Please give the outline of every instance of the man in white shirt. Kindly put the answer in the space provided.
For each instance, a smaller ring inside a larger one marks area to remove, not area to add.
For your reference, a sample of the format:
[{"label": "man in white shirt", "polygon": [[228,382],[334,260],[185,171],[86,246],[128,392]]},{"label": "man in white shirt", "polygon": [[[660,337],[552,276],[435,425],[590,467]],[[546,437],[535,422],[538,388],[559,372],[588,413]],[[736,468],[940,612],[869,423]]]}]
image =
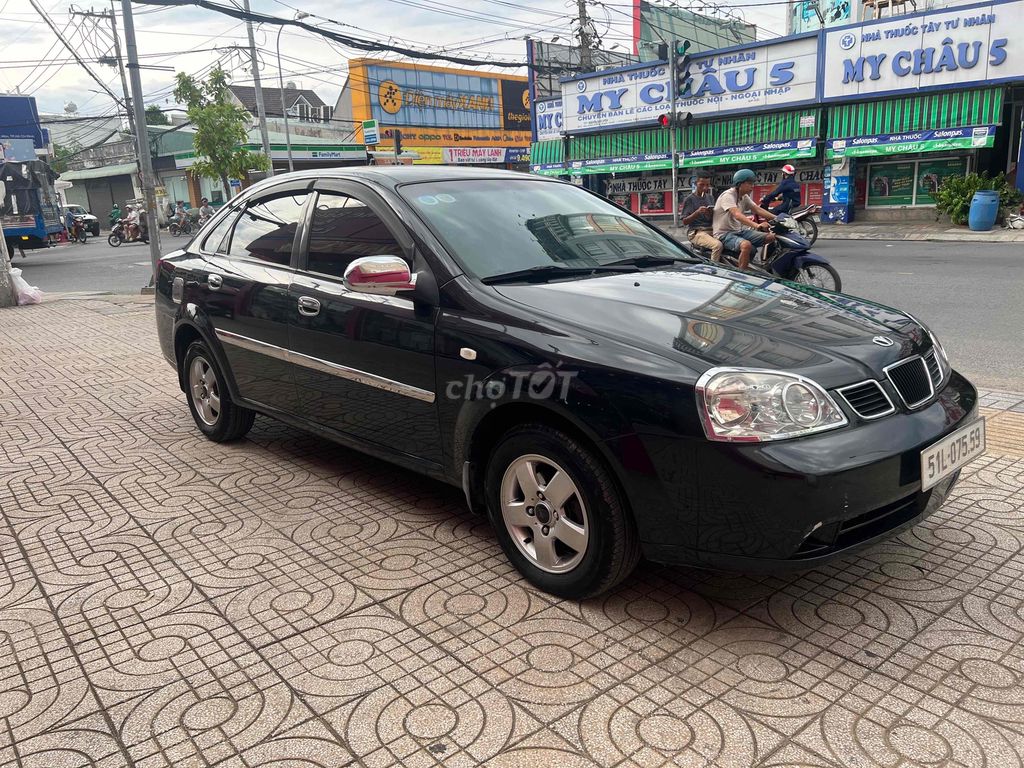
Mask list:
[{"label": "man in white shirt", "polygon": [[715,205],[713,217],[713,235],[721,240],[725,248],[739,253],[739,267],[744,270],[748,267],[754,250],[766,243],[774,242],[775,238],[774,234],[768,231],[768,222],[759,223],[750,217],[755,214],[769,221],[775,221],[775,215],[755,204],[750,196],[757,175],[750,169],[741,169],[734,174],[732,186],[720,195]]}]

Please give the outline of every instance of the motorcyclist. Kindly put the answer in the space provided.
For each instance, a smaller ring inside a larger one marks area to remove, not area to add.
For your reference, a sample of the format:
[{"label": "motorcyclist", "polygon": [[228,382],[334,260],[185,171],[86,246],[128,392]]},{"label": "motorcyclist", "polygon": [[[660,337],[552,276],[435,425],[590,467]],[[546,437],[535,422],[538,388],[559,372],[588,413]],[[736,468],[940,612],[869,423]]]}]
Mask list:
[{"label": "motorcyclist", "polygon": [[713,216],[713,226],[714,236],[722,241],[725,248],[738,253],[739,257],[738,262],[740,269],[747,269],[755,249],[775,241],[775,236],[770,230],[767,222],[758,223],[751,217],[755,214],[773,222],[777,216],[755,204],[750,197],[757,176],[751,169],[742,169],[733,174],[733,185],[721,194],[715,204]]},{"label": "motorcyclist", "polygon": [[766,208],[777,199],[782,198],[779,204],[768,209],[774,214],[778,215],[788,213],[801,205],[801,188],[795,178],[796,170],[793,165],[787,164],[781,169],[782,179],[772,192],[765,196],[761,201],[761,207]]},{"label": "motorcyclist", "polygon": [[214,208],[209,203],[208,198],[202,197],[201,204],[199,212],[200,216],[200,221],[204,222],[214,215]]},{"label": "motorcyclist", "polygon": [[186,218],[186,214],[183,201],[178,200],[174,212],[174,219],[180,227],[184,225]]},{"label": "motorcyclist", "polygon": [[714,199],[711,192],[711,172],[707,170],[698,171],[694,192],[684,199],[681,212],[682,222],[687,228],[687,235],[690,242],[696,246],[709,249],[712,262],[720,262],[723,246],[721,242],[713,236],[712,215],[714,207]]},{"label": "motorcyclist", "polygon": [[130,205],[126,205],[126,217],[128,241],[130,242],[139,239],[139,215],[137,208]]},{"label": "motorcyclist", "polygon": [[122,213],[118,203],[115,202],[109,216],[109,222],[111,229],[121,217]]}]

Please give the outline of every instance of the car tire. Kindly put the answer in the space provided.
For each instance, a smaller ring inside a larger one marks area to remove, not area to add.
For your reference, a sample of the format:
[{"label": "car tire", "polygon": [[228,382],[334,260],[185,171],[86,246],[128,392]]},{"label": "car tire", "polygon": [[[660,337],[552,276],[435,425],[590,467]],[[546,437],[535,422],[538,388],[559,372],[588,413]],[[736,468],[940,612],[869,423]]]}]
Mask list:
[{"label": "car tire", "polygon": [[97,224],[92,227],[90,231],[92,236],[95,237],[99,237],[100,233],[100,228],[98,224]]},{"label": "car tire", "polygon": [[559,597],[578,600],[598,595],[614,587],[631,573],[639,559],[640,551],[637,530],[613,477],[599,456],[581,440],[560,430],[541,424],[528,424],[514,428],[502,437],[492,453],[486,469],[485,490],[488,514],[502,548],[513,565],[535,586]]},{"label": "car tire", "polygon": [[190,411],[199,429],[210,441],[225,442],[236,440],[248,433],[254,423],[255,413],[234,403],[224,383],[224,377],[214,357],[204,342],[195,340],[187,349],[182,362],[182,377],[186,387],[186,397]]}]

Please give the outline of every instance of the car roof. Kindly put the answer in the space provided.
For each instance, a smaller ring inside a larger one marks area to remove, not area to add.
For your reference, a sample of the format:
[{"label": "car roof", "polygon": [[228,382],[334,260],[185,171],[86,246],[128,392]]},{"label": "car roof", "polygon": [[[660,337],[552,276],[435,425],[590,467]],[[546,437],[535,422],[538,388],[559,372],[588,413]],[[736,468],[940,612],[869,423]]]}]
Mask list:
[{"label": "car roof", "polygon": [[309,170],[272,176],[274,181],[304,178],[352,180],[373,182],[379,185],[394,188],[403,184],[436,181],[469,180],[533,180],[551,182],[557,181],[548,177],[507,170],[470,167],[438,166],[355,166],[317,170]]}]

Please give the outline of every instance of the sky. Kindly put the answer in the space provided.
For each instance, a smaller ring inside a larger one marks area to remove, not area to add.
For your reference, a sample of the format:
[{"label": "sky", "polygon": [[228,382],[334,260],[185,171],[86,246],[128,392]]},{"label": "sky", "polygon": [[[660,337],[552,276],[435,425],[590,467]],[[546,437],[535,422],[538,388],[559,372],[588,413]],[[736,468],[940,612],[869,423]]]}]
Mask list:
[{"label": "sky", "polygon": [[[290,18],[299,10],[315,15],[304,21],[357,37],[396,42],[418,50],[442,50],[475,59],[525,62],[525,36],[567,42],[578,7],[574,0],[284,0],[251,0],[252,11]],[[248,52],[230,49],[248,44],[244,21],[192,6],[164,8],[136,4],[132,6],[141,63],[167,69],[142,69],[144,100],[168,110],[175,107],[171,93],[176,70],[200,75],[219,61],[237,84],[252,84]],[[74,102],[80,115],[111,115],[116,105],[60,43],[28,0],[0,0],[0,23],[4,32],[4,44],[0,50],[0,92],[13,92],[16,87],[36,97],[40,112],[61,113],[68,102]],[[403,60],[392,53],[365,53],[344,47],[307,31],[285,28],[280,35],[283,79],[316,91],[326,103],[333,105],[345,80],[347,59],[362,56]],[[122,92],[116,69],[94,62],[113,49],[107,22],[71,17],[69,0],[35,0],[95,73],[117,94]],[[618,45],[631,49],[631,0],[587,0],[587,6],[604,49]],[[779,0],[718,0],[718,5],[758,25],[758,39],[777,37],[785,31],[785,4]],[[254,30],[264,85],[277,85],[276,27],[263,26]],[[75,9],[110,10],[110,0],[80,0]],[[710,7],[706,1],[673,0],[677,5],[699,12]],[[123,38],[120,0],[116,0],[117,21]],[[214,0],[240,7],[243,0]],[[526,74],[524,69],[500,69],[511,74]],[[500,71],[484,65],[481,71]]]}]

